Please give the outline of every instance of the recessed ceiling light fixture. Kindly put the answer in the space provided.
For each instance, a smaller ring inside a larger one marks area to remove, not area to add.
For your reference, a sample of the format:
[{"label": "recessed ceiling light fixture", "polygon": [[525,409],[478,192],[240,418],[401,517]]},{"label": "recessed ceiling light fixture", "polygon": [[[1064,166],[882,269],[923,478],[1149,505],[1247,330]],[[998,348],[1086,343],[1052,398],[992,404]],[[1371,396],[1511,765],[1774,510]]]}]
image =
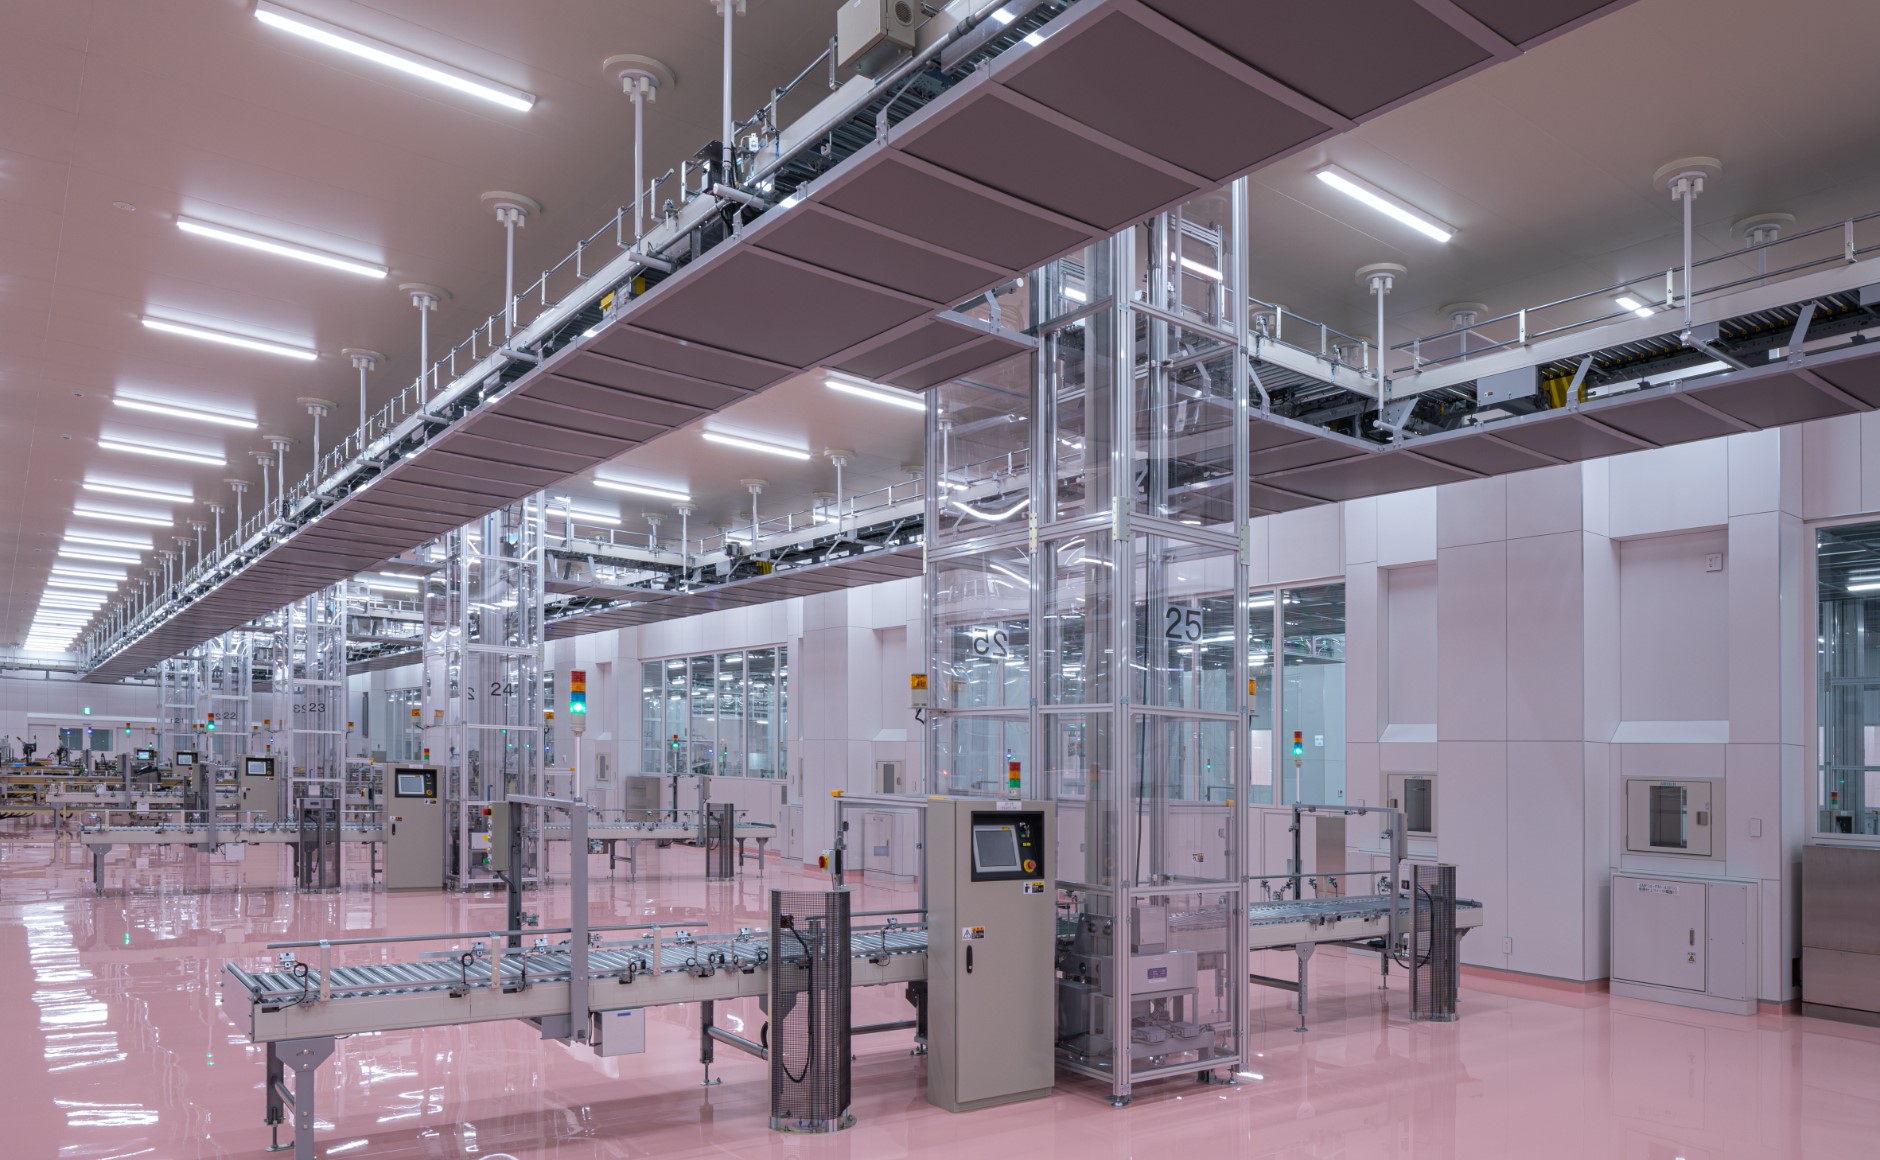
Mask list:
[{"label": "recessed ceiling light fixture", "polygon": [[1846,590],[1850,593],[1859,593],[1873,591],[1880,591],[1880,582],[1868,582],[1870,583],[1851,584],[1847,586]]},{"label": "recessed ceiling light fixture", "polygon": [[680,491],[627,482],[596,478],[595,485],[601,488],[625,492],[682,503],[690,502],[692,497],[687,493]]},{"label": "recessed ceiling light fixture", "polygon": [[94,552],[62,548],[58,552],[58,556],[73,559],[77,559],[133,565],[141,563],[137,557],[125,557]]},{"label": "recessed ceiling light fixture", "polygon": [[404,579],[390,579],[374,577],[367,577],[363,582],[367,587],[392,591],[415,592],[420,591],[420,584]]},{"label": "recessed ceiling light fixture", "polygon": [[55,564],[49,569],[52,574],[104,580],[114,580],[121,581],[127,578],[125,572],[116,572],[99,569],[84,568]]},{"label": "recessed ceiling light fixture", "polygon": [[700,435],[707,441],[723,445],[806,461],[811,458],[810,453],[805,450],[703,430]]},{"label": "recessed ceiling light fixture", "polygon": [[103,592],[115,592],[118,585],[88,581],[53,578],[47,581],[48,588],[69,589],[74,589]]},{"label": "recessed ceiling light fixture", "polygon": [[1629,295],[1619,295],[1613,301],[1623,309],[1630,311],[1640,317],[1650,318],[1656,311],[1639,299]]},{"label": "recessed ceiling light fixture", "polygon": [[218,425],[254,430],[258,425],[257,421],[247,417],[221,414],[119,396],[115,396],[113,402],[117,406],[132,410]]},{"label": "recessed ceiling light fixture", "polygon": [[102,449],[220,467],[226,465],[226,460],[222,457],[170,448],[163,448],[145,444],[134,444],[112,439],[101,438],[97,445]]},{"label": "recessed ceiling light fixture", "polygon": [[1447,243],[1454,235],[1454,229],[1440,222],[1384,190],[1336,166],[1325,166],[1313,174],[1326,185],[1438,242]]},{"label": "recessed ceiling light fixture", "polygon": [[258,0],[254,16],[263,23],[320,44],[413,76],[483,99],[515,111],[528,112],[537,98],[533,95],[395,46],[284,8],[267,0]]},{"label": "recessed ceiling light fixture", "polygon": [[159,516],[136,513],[119,512],[100,509],[74,506],[74,515],[108,522],[116,522],[158,527],[168,527],[173,525],[173,518],[169,516]]},{"label": "recessed ceiling light fixture", "polygon": [[895,389],[834,378],[827,378],[824,385],[835,391],[920,412],[926,411],[926,404],[924,400]]},{"label": "recessed ceiling light fixture", "polygon": [[85,491],[124,496],[157,502],[174,503],[193,503],[193,495],[159,491],[155,490],[86,481],[82,486]]},{"label": "recessed ceiling light fixture", "polygon": [[250,350],[308,361],[317,359],[317,351],[221,331],[144,316],[140,320],[146,328]]},{"label": "recessed ceiling light fixture", "polygon": [[614,526],[620,526],[622,522],[619,516],[570,508],[568,513],[575,522],[583,522]]},{"label": "recessed ceiling light fixture", "polygon": [[372,278],[384,278],[388,272],[387,268],[250,232],[179,216],[177,226],[185,232],[222,241],[276,255]]},{"label": "recessed ceiling light fixture", "polygon": [[68,532],[64,538],[69,542],[104,546],[125,549],[135,552],[147,551],[152,547],[149,543],[110,537],[99,536],[88,533],[74,533]]}]

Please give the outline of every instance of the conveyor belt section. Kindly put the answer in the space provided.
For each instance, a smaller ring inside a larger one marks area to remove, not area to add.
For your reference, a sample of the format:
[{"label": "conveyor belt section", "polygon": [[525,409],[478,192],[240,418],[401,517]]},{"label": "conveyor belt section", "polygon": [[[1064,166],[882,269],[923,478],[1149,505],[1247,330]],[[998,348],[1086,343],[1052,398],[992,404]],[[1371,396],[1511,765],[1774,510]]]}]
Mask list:
[{"label": "conveyor belt section", "polygon": [[[211,841],[211,831],[202,825],[129,824],[81,827],[78,839],[81,844],[88,846],[197,844]],[[303,840],[300,829],[295,823],[264,824],[216,827],[213,840],[220,844],[268,843],[291,844]],[[349,824],[339,827],[340,841],[377,843],[384,840],[384,827],[374,824]]]},{"label": "conveyor belt section", "polygon": [[[699,837],[701,825],[662,821],[635,821],[631,822],[590,822],[587,829],[589,839],[626,840],[686,840]],[[774,823],[740,822],[734,826],[734,836],[742,838],[773,838],[778,830]],[[572,827],[566,823],[550,823],[534,828],[550,840],[568,840]]]}]

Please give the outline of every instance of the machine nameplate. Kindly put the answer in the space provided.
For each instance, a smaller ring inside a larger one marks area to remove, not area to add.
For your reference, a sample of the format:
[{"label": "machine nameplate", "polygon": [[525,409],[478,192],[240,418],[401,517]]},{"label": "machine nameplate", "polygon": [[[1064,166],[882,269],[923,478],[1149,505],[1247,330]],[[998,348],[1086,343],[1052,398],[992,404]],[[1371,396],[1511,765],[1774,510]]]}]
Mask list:
[{"label": "machine nameplate", "polygon": [[1021,803],[1017,801],[1002,801],[997,802],[995,806],[996,810],[1009,812],[1012,811],[1018,811],[1021,807]]}]

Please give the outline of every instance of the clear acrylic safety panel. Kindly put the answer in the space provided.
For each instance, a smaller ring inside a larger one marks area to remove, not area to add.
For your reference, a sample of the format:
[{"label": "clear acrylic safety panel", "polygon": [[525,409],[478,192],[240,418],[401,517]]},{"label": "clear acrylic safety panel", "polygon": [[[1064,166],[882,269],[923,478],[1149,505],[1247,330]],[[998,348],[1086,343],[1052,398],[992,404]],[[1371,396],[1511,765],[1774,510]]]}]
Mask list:
[{"label": "clear acrylic safety panel", "polygon": [[[1283,625],[1282,677],[1284,681],[1282,743],[1286,750],[1281,762],[1283,803],[1341,804],[1345,799],[1345,587],[1343,582],[1283,590],[1279,610]],[[1300,752],[1292,753],[1292,734],[1300,734]]]},{"label": "clear acrylic safety panel", "polygon": [[1034,779],[1025,766],[1029,752],[1030,726],[1027,717],[998,714],[969,714],[946,717],[939,729],[935,793],[975,797],[1002,797],[1007,791],[1010,762],[1020,762],[1021,792],[1029,793]]},{"label": "clear acrylic safety panel", "polygon": [[1109,709],[1090,712],[1052,712],[1044,715],[1043,773],[1039,792],[1056,803],[1058,879],[1065,882],[1111,887],[1116,884],[1119,867],[1116,845],[1121,787],[1111,783],[1119,766],[1112,742],[1114,714]]},{"label": "clear acrylic safety panel", "polygon": [[937,526],[931,540],[937,541],[990,533],[1025,526],[1030,506],[1030,467],[1032,371],[1029,354],[1002,361],[967,378],[934,387],[938,405],[936,463],[928,465],[941,483]]},{"label": "clear acrylic safety panel", "polygon": [[930,574],[930,602],[935,639],[932,650],[939,687],[936,693],[937,706],[948,709],[1027,707],[1031,696],[1029,665],[1031,554],[1021,546],[1010,546],[972,555],[933,561]]},{"label": "clear acrylic safety panel", "polygon": [[1113,665],[1111,635],[1114,626],[1117,594],[1112,539],[1107,529],[1093,529],[1040,547],[1041,579],[1044,584],[1039,663],[1042,671],[1042,703],[1053,705],[1101,704],[1110,700]]},{"label": "clear acrylic safety panel", "polygon": [[1134,542],[1135,574],[1135,637],[1132,650],[1131,698],[1138,705],[1228,712],[1236,703],[1233,686],[1239,678],[1234,669],[1234,603],[1239,589],[1236,555],[1215,546],[1198,545],[1162,536],[1139,536]]},{"label": "clear acrylic safety panel", "polygon": [[1135,816],[1123,819],[1137,834],[1137,883],[1148,884],[1216,882],[1233,878],[1237,837],[1232,827],[1234,723],[1229,719],[1146,712],[1132,714],[1132,757],[1137,774],[1130,808]]}]

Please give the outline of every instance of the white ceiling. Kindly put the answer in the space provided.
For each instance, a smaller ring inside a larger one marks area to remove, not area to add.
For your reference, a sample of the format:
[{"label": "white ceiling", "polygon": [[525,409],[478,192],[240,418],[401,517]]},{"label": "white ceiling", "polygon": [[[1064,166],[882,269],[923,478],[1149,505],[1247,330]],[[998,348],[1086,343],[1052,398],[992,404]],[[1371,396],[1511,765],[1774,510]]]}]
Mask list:
[{"label": "white ceiling", "polygon": [[[83,478],[192,493],[200,502],[176,517],[210,519],[201,502],[232,500],[225,477],[256,480],[247,508],[258,502],[260,473],[250,456],[275,431],[296,438],[290,477],[306,470],[313,424],[295,399],[310,395],[339,401],[324,433],[357,424],[357,384],[342,347],[376,349],[389,357],[372,382],[372,407],[416,375],[417,321],[399,282],[433,282],[454,295],[433,318],[432,349],[445,349],[501,304],[502,233],[479,196],[487,190],[519,190],[546,207],[520,234],[517,265],[523,282],[609,218],[631,187],[631,108],[601,64],[611,54],[634,52],[668,64],[678,80],[647,112],[648,172],[658,174],[719,135],[719,18],[709,0],[572,0],[524,4],[479,0],[288,0],[287,6],[538,95],[531,112],[514,113],[303,41],[255,21],[249,0],[61,0],[0,5],[0,419],[0,646],[23,637],[63,531],[108,526],[69,517]],[[746,113],[823,49],[839,0],[753,0],[737,25],[734,104]],[[390,277],[377,282],[185,235],[174,226],[179,213],[389,265]],[[145,312],[319,349],[318,361],[301,363],[144,330],[138,320]],[[114,392],[259,418],[253,433],[128,412],[110,404]],[[116,435],[226,456],[226,469],[100,451],[95,440]]]},{"label": "white ceiling", "polygon": [[[629,107],[599,63],[617,52],[649,54],[673,67],[679,83],[648,111],[648,169],[662,172],[718,132],[718,21],[709,0],[556,0],[552,5],[466,0],[297,0],[301,10],[537,94],[531,113],[511,113],[285,36],[254,21],[247,0],[68,0],[0,7],[0,415],[0,646],[24,635],[62,531],[92,526],[69,516],[83,478],[192,492],[201,501],[230,499],[224,477],[260,478],[249,455],[271,431],[292,435],[303,471],[312,424],[294,399],[320,395],[340,402],[326,429],[356,422],[356,386],[341,347],[371,347],[389,356],[373,380],[374,406],[415,373],[416,321],[397,283],[436,282],[454,294],[432,321],[434,351],[458,339],[500,299],[502,234],[478,196],[488,189],[520,190],[547,207],[520,235],[518,268],[532,274],[606,219],[627,193],[631,143]],[[1880,206],[1880,117],[1867,82],[1880,13],[1870,0],[1794,0],[1775,18],[1755,0],[1645,0],[1259,174],[1252,195],[1254,292],[1362,335],[1371,330],[1369,304],[1352,271],[1377,260],[1410,266],[1390,301],[1393,341],[1444,327],[1441,304],[1478,299],[1497,312],[1661,270],[1677,256],[1675,207],[1649,184],[1653,169],[1675,156],[1714,154],[1726,171],[1698,202],[1701,254],[1732,246],[1728,224],[1754,211],[1787,210],[1805,228]],[[849,492],[897,481],[920,452],[916,415],[833,395],[809,376],[726,411],[711,424],[816,450],[852,449]],[[765,514],[803,508],[834,485],[834,467],[717,448],[684,431],[629,453],[598,473],[689,490],[708,526],[749,518],[742,477],[766,478]],[[838,0],[754,0],[739,26],[736,105],[746,111],[822,49]],[[272,258],[179,233],[179,212],[390,265],[382,283]],[[1457,238],[1441,247],[1338,197],[1310,177],[1331,160],[1456,226]],[[142,330],[145,311],[319,348],[318,361],[302,364]],[[261,432],[231,431],[113,409],[116,391],[258,417]],[[100,451],[95,440],[118,433],[227,455],[228,468],[197,467]],[[556,490],[636,526],[663,502],[595,489],[587,476]]]}]

